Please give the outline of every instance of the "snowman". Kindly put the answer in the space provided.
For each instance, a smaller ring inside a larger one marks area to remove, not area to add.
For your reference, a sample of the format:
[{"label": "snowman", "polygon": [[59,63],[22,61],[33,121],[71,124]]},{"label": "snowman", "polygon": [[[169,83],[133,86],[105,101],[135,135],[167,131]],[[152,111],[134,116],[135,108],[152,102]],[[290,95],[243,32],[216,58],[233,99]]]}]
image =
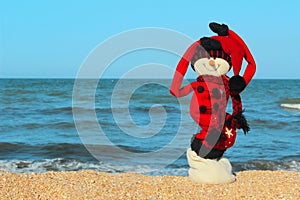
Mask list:
[{"label": "snowman", "polygon": [[[242,104],[240,94],[250,82],[256,70],[256,65],[252,55],[246,44],[236,33],[229,29],[227,25],[214,23],[210,23],[209,26],[212,31],[218,34],[218,36],[204,37],[192,44],[187,50],[179,62],[176,69],[170,90],[171,94],[178,98],[193,93],[190,105],[190,114],[192,118],[200,127],[200,131],[193,136],[191,142],[191,147],[187,151],[187,156],[190,167],[189,172],[189,176],[194,180],[201,183],[218,183],[231,182],[235,180],[235,176],[231,173],[232,168],[228,159],[222,158],[225,151],[234,145],[237,129],[242,129],[246,135],[250,129],[246,119],[243,114]],[[181,88],[183,79],[187,71],[189,64],[197,75],[197,80]],[[239,75],[242,66],[243,58],[248,62],[243,76]],[[229,98],[232,100],[232,113],[225,112]],[[230,78],[226,75],[232,68],[234,75]]]}]

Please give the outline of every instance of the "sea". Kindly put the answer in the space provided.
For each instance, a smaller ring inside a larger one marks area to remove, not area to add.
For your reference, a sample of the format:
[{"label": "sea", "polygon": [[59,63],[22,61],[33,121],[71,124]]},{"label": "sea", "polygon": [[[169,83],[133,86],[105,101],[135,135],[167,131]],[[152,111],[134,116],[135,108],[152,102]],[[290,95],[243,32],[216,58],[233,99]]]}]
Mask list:
[{"label": "sea", "polygon": [[[189,115],[189,106],[191,95],[178,99],[172,96],[169,91],[171,80],[108,79],[94,80],[83,79],[79,81],[80,89],[76,86],[77,80],[73,79],[0,79],[0,170],[26,173],[33,172],[93,170],[110,173],[135,172],[150,175],[172,175],[187,176],[189,169],[186,157],[186,150],[190,144],[190,137],[200,130]],[[234,146],[225,152],[224,157],[229,159],[235,172],[246,170],[285,170],[300,171],[300,80],[254,79],[242,93],[243,107],[251,129],[246,136],[242,131],[238,131],[237,139]],[[230,101],[227,110],[231,111]]]}]

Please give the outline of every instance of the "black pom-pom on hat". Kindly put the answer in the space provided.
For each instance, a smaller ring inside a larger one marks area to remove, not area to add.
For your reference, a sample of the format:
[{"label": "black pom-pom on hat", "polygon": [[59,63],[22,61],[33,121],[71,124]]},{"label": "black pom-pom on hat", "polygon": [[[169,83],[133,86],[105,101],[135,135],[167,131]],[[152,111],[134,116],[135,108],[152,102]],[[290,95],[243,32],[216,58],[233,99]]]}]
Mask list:
[{"label": "black pom-pom on hat", "polygon": [[223,24],[221,25],[217,23],[213,22],[209,24],[209,26],[212,31],[216,33],[220,36],[228,36],[228,31],[229,29],[227,25]]}]

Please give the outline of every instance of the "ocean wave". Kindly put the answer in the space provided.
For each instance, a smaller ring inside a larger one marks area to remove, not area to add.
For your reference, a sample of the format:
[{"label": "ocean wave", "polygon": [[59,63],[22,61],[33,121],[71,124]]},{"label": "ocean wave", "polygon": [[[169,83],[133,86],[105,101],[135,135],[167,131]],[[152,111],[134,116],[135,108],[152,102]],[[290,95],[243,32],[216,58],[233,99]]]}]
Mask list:
[{"label": "ocean wave", "polygon": [[56,123],[50,123],[52,124],[46,123],[47,124],[43,123],[28,123],[22,124],[23,127],[30,130],[31,129],[43,128],[49,126],[51,126],[51,128],[60,129],[64,129],[75,128],[74,122],[58,122]]},{"label": "ocean wave", "polygon": [[119,107],[115,108],[111,107],[99,108],[90,108],[78,107],[66,106],[68,107],[63,107],[47,109],[39,110],[38,111],[43,114],[72,114],[72,112],[76,112],[78,113],[85,114],[93,112],[100,113],[106,113],[119,112],[121,113],[125,111],[130,108],[123,107]]},{"label": "ocean wave", "polygon": [[55,159],[33,160],[0,160],[0,169],[3,170],[13,172],[36,172],[57,171],[73,171],[86,170],[90,169],[91,170],[95,170],[107,172],[113,172],[107,168],[105,168],[101,167],[101,163],[96,163],[84,162],[72,159],[56,158]]},{"label": "ocean wave", "polygon": [[255,128],[262,128],[262,127],[270,129],[277,130],[282,129],[282,127],[289,127],[291,125],[290,122],[278,121],[274,120],[270,120],[264,119],[266,120],[260,119],[254,119],[250,121],[251,126]]},{"label": "ocean wave", "polygon": [[122,166],[122,165],[117,166],[115,165],[106,164],[102,162],[85,162],[73,159],[56,158],[54,159],[32,160],[0,160],[0,170],[23,173],[34,172],[60,171],[72,171],[89,170],[93,170],[101,172],[114,173],[133,172],[151,175],[160,175],[168,173],[168,175],[180,175],[177,173],[183,170],[187,172],[187,169],[164,170],[166,171],[164,172],[161,170],[151,168],[145,165],[130,166],[126,165]]},{"label": "ocean wave", "polygon": [[[53,158],[62,157],[70,159],[77,159],[86,161],[91,160],[96,160],[88,151],[85,145],[81,144],[63,143],[58,143],[38,144],[32,145],[34,144],[20,143],[14,143],[2,142],[0,145],[0,159],[5,159],[10,157],[13,159],[20,157],[32,157],[36,159],[49,158]],[[154,147],[141,147],[137,145],[131,146],[120,144],[115,144],[120,148],[128,152],[139,153],[143,153],[152,152]],[[93,145],[89,144],[88,147],[98,152],[100,152],[104,155],[111,155],[115,154],[114,150],[116,146],[104,145]]]},{"label": "ocean wave", "polygon": [[[0,160],[0,170],[8,171],[13,172],[20,172],[24,173],[33,172],[61,171],[72,171],[89,170],[93,170],[101,172],[113,173],[134,172],[152,176],[160,176],[164,175],[173,176],[187,176],[189,167],[187,166],[176,166],[168,167],[161,169],[157,168],[157,169],[144,165],[131,166],[129,165],[111,165],[100,161],[94,162],[81,161],[75,159],[56,158],[52,159],[32,160]],[[296,171],[300,172],[300,161],[295,161],[295,160],[284,162],[260,160],[262,161],[258,161],[238,162],[240,163],[233,162],[232,164],[234,172],[249,170],[283,170]]]},{"label": "ocean wave", "polygon": [[31,89],[25,89],[9,88],[10,89],[5,89],[1,91],[1,92],[3,96],[8,95],[6,96],[19,95],[27,95],[36,94],[36,91]]},{"label": "ocean wave", "polygon": [[95,160],[86,149],[84,145],[80,144],[60,143],[40,144],[34,145],[23,143],[12,143],[2,142],[4,143],[0,143],[0,159],[3,159],[12,158],[12,159],[20,157],[32,157],[37,159],[44,158],[55,158],[59,157],[72,158],[87,160]]},{"label": "ocean wave", "polygon": [[48,95],[46,96],[55,97],[65,98],[71,96],[71,93],[67,91],[61,90],[63,91],[52,91],[48,93],[45,93]]},{"label": "ocean wave", "polygon": [[[86,114],[95,112],[98,113],[123,113],[127,111],[147,112],[151,109],[152,112],[157,113],[161,113],[162,111],[160,107],[156,106],[152,107],[151,105],[148,107],[144,106],[140,106],[134,107],[136,106],[124,107],[114,107],[96,108],[92,108],[76,107],[72,107],[72,106],[55,108],[38,110],[41,114],[51,115],[56,114],[66,114],[71,115],[73,111],[74,112],[82,114]],[[163,105],[162,107],[168,112],[175,112],[180,110],[177,107],[164,105]]]},{"label": "ocean wave", "polygon": [[300,103],[298,104],[281,104],[282,109],[283,108],[296,110],[300,110]]},{"label": "ocean wave", "polygon": [[262,160],[258,160],[256,161],[240,162],[236,162],[232,163],[232,164],[234,171],[254,170],[285,170],[296,171],[300,172],[300,161],[298,160],[284,161],[280,161]]},{"label": "ocean wave", "polygon": [[276,103],[281,104],[300,104],[300,98],[284,98],[282,99],[278,100],[280,101],[276,101]]},{"label": "ocean wave", "polygon": [[179,108],[177,108],[173,106],[168,106],[165,105],[161,106],[156,106],[150,107],[152,106],[146,107],[137,107],[133,109],[140,112],[149,112],[151,108],[151,112],[160,114],[164,112],[162,109],[162,108],[165,109],[166,112],[180,112]]}]

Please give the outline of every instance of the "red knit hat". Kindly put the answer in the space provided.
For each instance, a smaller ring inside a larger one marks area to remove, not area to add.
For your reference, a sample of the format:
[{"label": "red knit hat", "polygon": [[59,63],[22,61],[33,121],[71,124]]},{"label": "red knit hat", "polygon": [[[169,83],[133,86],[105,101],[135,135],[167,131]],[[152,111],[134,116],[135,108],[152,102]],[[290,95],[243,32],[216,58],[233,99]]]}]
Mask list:
[{"label": "red knit hat", "polygon": [[[249,83],[254,75],[256,69],[256,65],[252,55],[250,51],[245,43],[236,33],[231,30],[229,30],[227,25],[222,24],[222,25],[215,23],[210,23],[210,27],[214,33],[218,33],[218,36],[213,36],[209,38],[219,41],[221,44],[222,50],[231,57],[231,62],[233,69],[234,75],[229,81],[230,88],[232,93],[240,93]],[[182,57],[177,66],[173,81],[174,88],[179,85],[180,86],[182,82],[183,78],[186,73],[189,64],[192,60],[200,45],[202,46],[202,41],[198,40],[190,46]],[[244,57],[248,63],[245,71],[242,77],[239,75]],[[173,90],[171,87],[171,93]]]},{"label": "red knit hat", "polygon": [[202,58],[208,58],[213,57],[214,59],[217,58],[221,58],[227,61],[228,62],[230,67],[232,66],[231,59],[230,55],[229,55],[223,50],[220,42],[216,40],[214,40],[208,37],[204,37],[200,39],[200,43],[201,45],[196,46],[196,49],[194,54],[191,60],[191,65],[194,71],[194,65],[196,61]]},{"label": "red knit hat", "polygon": [[230,30],[228,32],[228,36],[213,36],[210,38],[217,40],[221,43],[223,49],[227,54],[231,56],[231,60],[234,74],[235,76],[239,75],[242,66],[243,58],[245,58],[248,63],[244,74],[243,77],[247,84],[250,82],[256,70],[256,65],[252,55],[247,46],[244,42],[237,34]]}]

